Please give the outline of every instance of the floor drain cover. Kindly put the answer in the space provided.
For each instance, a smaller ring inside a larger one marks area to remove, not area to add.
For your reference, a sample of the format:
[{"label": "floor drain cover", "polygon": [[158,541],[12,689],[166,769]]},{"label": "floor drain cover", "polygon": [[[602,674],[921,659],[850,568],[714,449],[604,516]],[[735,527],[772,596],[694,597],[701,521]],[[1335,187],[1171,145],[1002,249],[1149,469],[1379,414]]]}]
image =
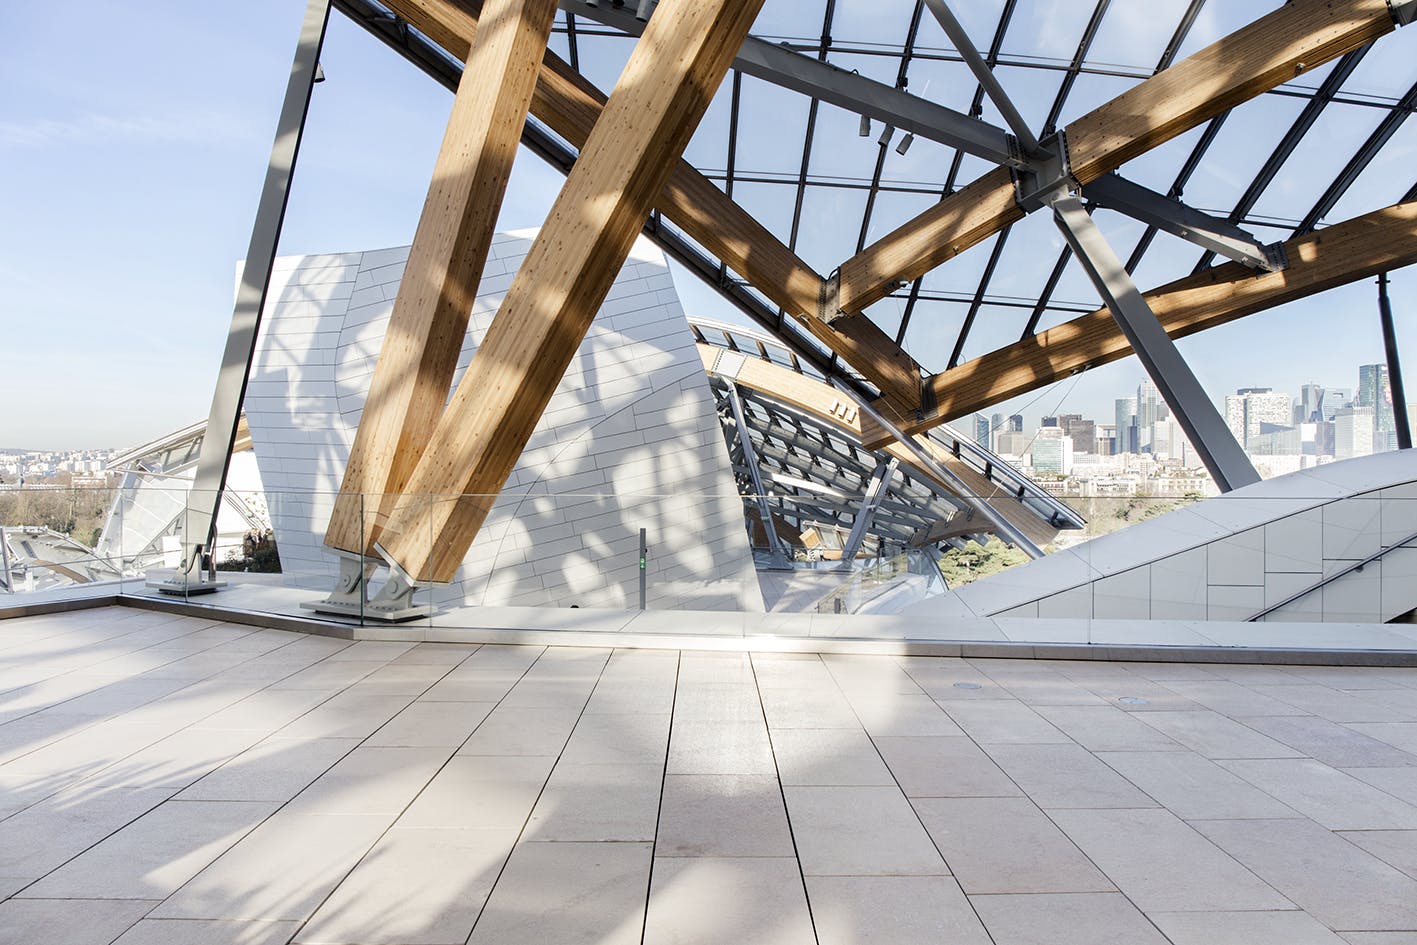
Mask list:
[{"label": "floor drain cover", "polygon": [[1125,696],[1118,699],[1119,702],[1126,705],[1144,705],[1149,704],[1147,700],[1141,697]]},{"label": "floor drain cover", "polygon": [[971,682],[958,682],[952,685],[953,687],[958,689],[973,690],[977,690],[981,688],[980,684]]}]

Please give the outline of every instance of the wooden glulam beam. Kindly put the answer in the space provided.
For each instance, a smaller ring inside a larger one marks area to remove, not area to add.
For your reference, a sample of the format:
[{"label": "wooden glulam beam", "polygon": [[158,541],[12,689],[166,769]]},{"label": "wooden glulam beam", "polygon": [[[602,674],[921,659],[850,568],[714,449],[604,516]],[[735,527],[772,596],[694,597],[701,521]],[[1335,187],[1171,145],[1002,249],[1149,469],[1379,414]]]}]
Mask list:
[{"label": "wooden glulam beam", "polygon": [[[1417,201],[1387,207],[1284,243],[1291,266],[1282,272],[1258,272],[1230,262],[1168,284],[1144,294],[1160,323],[1172,337],[1183,337],[1344,284],[1417,263]],[[917,433],[1056,382],[1075,373],[1127,357],[1133,351],[1105,307],[935,375],[930,382],[937,408],[930,416],[901,423],[908,432]],[[879,437],[865,445],[874,449],[883,443]]]},{"label": "wooden glulam beam", "polygon": [[761,5],[761,0],[662,0],[631,55],[610,97],[440,421],[378,543],[382,553],[417,582],[450,582],[506,481],[625,260],[665,182],[706,109]]},{"label": "wooden glulam beam", "polygon": [[[840,319],[834,327],[823,320],[824,279],[773,234],[687,162],[677,161],[654,205],[683,232],[742,277],[881,390],[890,401],[904,409],[919,403],[922,373],[917,363],[869,319]],[[582,149],[606,102],[604,94],[553,53],[547,52],[532,100],[530,112],[573,146]],[[388,8],[455,57],[463,58],[478,29],[479,5],[466,0],[381,0]]]},{"label": "wooden glulam beam", "polygon": [[435,167],[325,539],[327,546],[358,554],[371,555],[383,523],[401,495],[442,414],[488,254],[497,219],[556,12],[556,0],[486,0],[482,27],[465,54],[465,66]]},{"label": "wooden glulam beam", "polygon": [[[1072,176],[1083,185],[1231,108],[1392,31],[1396,25],[1386,0],[1294,0],[1139,84],[1067,126],[1065,133]],[[837,305],[843,312],[858,312],[887,295],[896,285],[916,278],[1023,217],[1007,169],[991,171],[888,234],[841,265]]]}]

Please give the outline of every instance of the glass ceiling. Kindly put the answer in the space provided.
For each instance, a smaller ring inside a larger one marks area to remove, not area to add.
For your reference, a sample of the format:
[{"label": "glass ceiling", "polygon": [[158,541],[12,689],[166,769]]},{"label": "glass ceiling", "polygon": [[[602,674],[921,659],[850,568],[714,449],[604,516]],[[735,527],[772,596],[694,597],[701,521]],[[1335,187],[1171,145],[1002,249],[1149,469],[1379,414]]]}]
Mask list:
[{"label": "glass ceiling", "polygon": [[[1393,203],[1417,199],[1417,123],[1404,123],[1417,104],[1417,59],[1410,43],[1390,36],[1313,70],[1127,163],[1120,171],[1131,179],[1246,227],[1266,242],[1283,240]],[[684,156],[824,276],[869,244],[994,166],[921,137],[900,155],[901,136],[874,120],[863,138],[860,115],[734,71],[726,78]],[[958,0],[951,6],[1034,131],[1045,136],[1171,64],[1282,5],[1254,0]],[[1045,213],[1032,215],[867,308],[867,314],[930,372],[937,372],[1099,307],[1101,302]],[[1001,126],[1002,120],[921,0],[766,0],[753,34]],[[1144,290],[1214,263],[1200,248],[1111,212],[1098,210],[1096,219]],[[612,89],[635,41],[616,30],[561,10],[551,48],[604,91]],[[731,274],[718,271],[761,320],[776,308]],[[794,344],[813,344],[799,332]]]}]

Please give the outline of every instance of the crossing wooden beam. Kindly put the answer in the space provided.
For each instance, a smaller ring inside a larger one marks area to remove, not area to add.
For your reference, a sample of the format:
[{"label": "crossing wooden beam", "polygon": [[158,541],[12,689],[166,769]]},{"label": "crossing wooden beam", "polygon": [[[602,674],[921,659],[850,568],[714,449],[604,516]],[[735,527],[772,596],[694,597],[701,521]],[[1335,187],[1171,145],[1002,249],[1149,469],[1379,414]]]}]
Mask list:
[{"label": "crossing wooden beam", "polygon": [[[685,161],[677,160],[653,205],[678,228],[748,282],[902,407],[919,403],[921,372],[918,364],[868,318],[842,319],[832,326],[822,317],[826,296],[822,277],[731,198]],[[576,148],[583,148],[606,102],[604,94],[553,53],[547,51],[530,107],[532,114]],[[457,58],[464,58],[478,28],[481,5],[471,0],[381,0],[389,9]]]},{"label": "crossing wooden beam", "polygon": [[[1182,337],[1344,284],[1417,263],[1417,201],[1391,206],[1289,241],[1284,244],[1291,266],[1282,272],[1256,272],[1237,263],[1227,263],[1168,284],[1145,294],[1162,327],[1173,337]],[[1133,352],[1108,310],[1102,308],[938,374],[929,381],[937,409],[925,417],[901,422],[905,430],[914,434],[1048,385],[1078,372],[1123,358]],[[865,445],[876,448],[883,444],[883,438],[875,437]]]},{"label": "crossing wooden beam", "polygon": [[612,93],[438,425],[380,539],[379,550],[417,582],[450,582],[536,425],[758,11],[762,0],[662,0],[633,51]]},{"label": "crossing wooden beam", "polygon": [[[1397,26],[1387,0],[1294,0],[1146,80],[1067,126],[1065,136],[1072,176],[1082,185],[1229,109],[1392,31]],[[1000,168],[988,173],[885,236],[841,265],[837,306],[843,312],[858,312],[887,295],[896,285],[916,278],[1023,217],[1008,170]]]},{"label": "crossing wooden beam", "polygon": [[325,541],[328,546],[354,553],[371,554],[381,529],[425,449],[445,405],[512,166],[555,15],[557,0],[486,0],[480,28],[465,54],[465,66],[376,367]]}]

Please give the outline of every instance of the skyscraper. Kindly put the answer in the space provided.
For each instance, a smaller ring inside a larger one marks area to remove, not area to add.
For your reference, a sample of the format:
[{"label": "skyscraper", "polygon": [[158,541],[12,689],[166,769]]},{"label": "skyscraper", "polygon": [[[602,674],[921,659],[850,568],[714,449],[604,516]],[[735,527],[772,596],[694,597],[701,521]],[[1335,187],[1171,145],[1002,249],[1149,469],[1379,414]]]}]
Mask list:
[{"label": "skyscraper", "polygon": [[1295,419],[1297,423],[1320,422],[1323,418],[1325,388],[1315,383],[1307,383],[1302,385],[1299,403]]},{"label": "skyscraper", "polygon": [[1132,453],[1137,452],[1136,432],[1136,421],[1137,401],[1135,397],[1118,398],[1115,402],[1115,452],[1120,453]]},{"label": "skyscraper", "polygon": [[1237,390],[1236,395],[1227,395],[1225,402],[1225,413],[1227,424],[1242,447],[1249,449],[1251,440],[1263,434],[1289,428],[1293,425],[1293,401],[1289,394],[1273,392],[1271,388],[1247,388]]},{"label": "skyscraper", "polygon": [[1079,453],[1096,453],[1096,426],[1094,421],[1085,419],[1081,414],[1067,414],[1058,416],[1058,425],[1063,429],[1064,433],[1072,439],[1075,451]]},{"label": "skyscraper", "polygon": [[983,415],[976,413],[974,416],[974,440],[976,444],[989,448],[990,444],[991,425],[989,419]]},{"label": "skyscraper", "polygon": [[1057,426],[1041,427],[1035,437],[1031,450],[1031,463],[1035,473],[1045,473],[1065,476],[1071,473],[1073,461],[1073,444],[1071,438],[1064,434],[1062,428]]},{"label": "skyscraper", "polygon": [[1157,421],[1165,419],[1169,416],[1169,410],[1155,385],[1150,379],[1146,379],[1137,387],[1136,408],[1136,452],[1152,452],[1152,427]]},{"label": "skyscraper", "polygon": [[1386,451],[1395,447],[1395,424],[1387,364],[1369,364],[1359,366],[1359,381],[1356,406],[1372,408],[1373,414],[1374,451]]}]

